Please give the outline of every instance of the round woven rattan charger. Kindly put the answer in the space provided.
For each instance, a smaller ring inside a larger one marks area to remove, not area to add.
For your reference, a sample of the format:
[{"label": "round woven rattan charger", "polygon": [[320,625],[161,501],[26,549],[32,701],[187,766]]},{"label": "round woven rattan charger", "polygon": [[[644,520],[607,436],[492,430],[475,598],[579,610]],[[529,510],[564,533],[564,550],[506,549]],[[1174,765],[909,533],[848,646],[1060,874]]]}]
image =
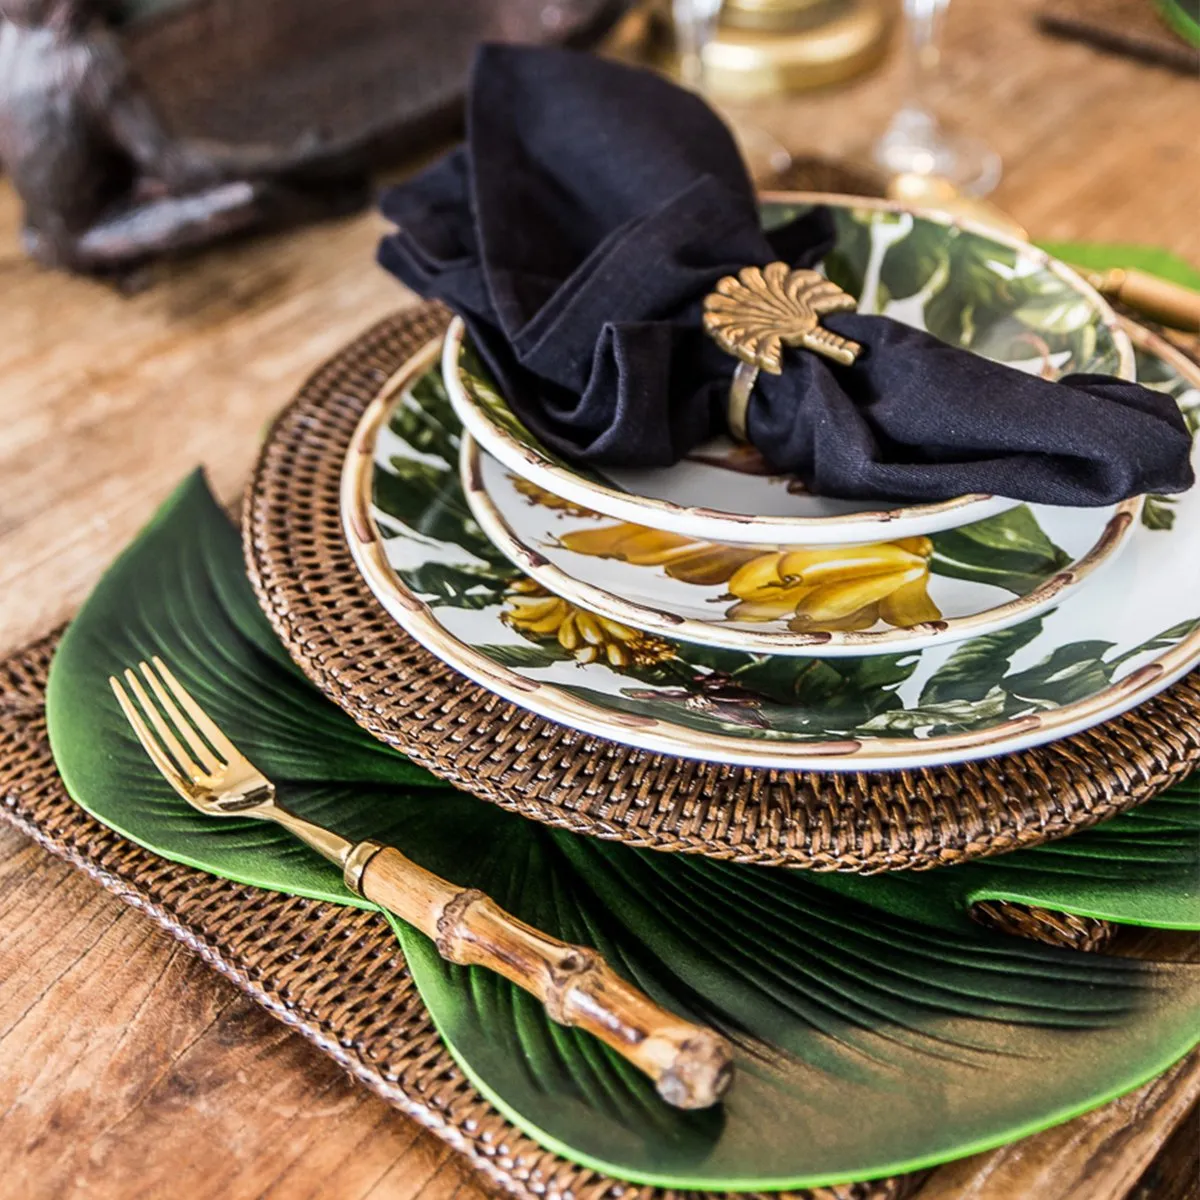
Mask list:
[{"label": "round woven rattan charger", "polygon": [[371,733],[466,791],[534,819],[586,834],[661,850],[694,852],[749,863],[859,872],[936,867],[1043,842],[1099,822],[1150,798],[1190,771],[1200,757],[1200,672],[1194,672],[1139,708],[1084,733],[1029,751],[971,763],[908,771],[847,774],[779,771],[706,763],[633,749],[550,722],[501,699],[452,670],[404,633],[375,599],[354,565],[342,531],[338,492],[343,462],[362,412],[392,374],[447,323],[446,311],[427,304],[386,320],[347,347],[313,376],[272,427],[250,485],[243,517],[247,564],[261,604],[293,658],[319,687]]}]

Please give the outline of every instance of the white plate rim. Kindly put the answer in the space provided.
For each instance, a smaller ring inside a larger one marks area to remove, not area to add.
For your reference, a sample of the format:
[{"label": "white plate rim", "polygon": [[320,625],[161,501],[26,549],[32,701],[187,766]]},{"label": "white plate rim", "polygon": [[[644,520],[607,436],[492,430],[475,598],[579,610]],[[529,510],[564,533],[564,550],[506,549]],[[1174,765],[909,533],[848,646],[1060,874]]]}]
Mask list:
[{"label": "white plate rim", "polygon": [[[608,516],[706,540],[736,545],[849,544],[918,536],[973,522],[1015,507],[1020,500],[983,494],[961,496],[944,501],[826,517],[757,517],[687,506],[623,491],[590,481],[529,450],[489,418],[472,399],[461,381],[459,359],[466,332],[462,319],[455,316],[447,332],[442,355],[442,378],[458,417],[474,438],[505,466],[555,494]],[[783,204],[820,204],[913,214],[931,222],[971,233],[1007,247],[1061,278],[1088,301],[1112,336],[1118,355],[1118,377],[1131,380],[1136,376],[1132,344],[1116,313],[1102,296],[1076,272],[1037,247],[971,221],[885,199],[799,192],[764,192],[762,201]]]},{"label": "white plate rim", "polygon": [[1144,496],[1118,503],[1095,543],[1074,561],[1028,593],[967,616],[947,618],[906,628],[818,633],[761,630],[682,617],[625,598],[578,579],[523,542],[501,512],[483,483],[480,457],[485,452],[465,429],[460,448],[460,478],[470,511],[487,536],[514,565],[555,594],[590,611],[635,628],[691,642],[752,653],[821,657],[845,657],[913,651],[996,632],[1045,612],[1081,586],[1102,566],[1110,565],[1128,543],[1141,514]]},{"label": "white plate rim", "polygon": [[1049,714],[1029,714],[983,730],[932,738],[749,741],[732,734],[707,733],[670,722],[612,711],[576,698],[556,686],[529,680],[483,656],[444,629],[428,605],[404,586],[386,561],[382,535],[372,514],[371,481],[376,435],[399,391],[436,361],[440,343],[435,339],[409,359],[382,387],[361,416],[344,460],[340,489],[342,525],[353,560],[379,602],[407,633],[451,668],[517,706],[552,721],[627,746],[681,758],[767,769],[828,771],[893,770],[950,765],[1019,751],[1072,735],[1120,715],[1169,686],[1200,661],[1200,629],[1101,692]]}]

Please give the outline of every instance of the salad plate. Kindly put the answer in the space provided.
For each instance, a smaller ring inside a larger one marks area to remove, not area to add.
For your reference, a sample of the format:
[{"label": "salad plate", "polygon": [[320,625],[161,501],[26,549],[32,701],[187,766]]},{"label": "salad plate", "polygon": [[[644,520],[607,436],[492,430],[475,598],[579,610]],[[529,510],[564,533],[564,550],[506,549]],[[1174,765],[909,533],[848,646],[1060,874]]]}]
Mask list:
[{"label": "salad plate", "polygon": [[[343,529],[356,564],[383,607],[410,635],[454,669],[512,702],[551,720],[630,746],[698,759],[781,769],[847,770],[916,768],[1013,752],[1082,731],[1153,696],[1200,662],[1200,490],[1167,501],[1148,497],[1137,536],[1130,539],[1119,570],[1105,572],[1049,612],[953,645],[869,656],[802,658],[695,645],[633,628],[554,595],[513,566],[478,525],[464,496],[458,466],[462,431],[437,368],[439,346],[432,342],[385,385],[363,414],[344,465],[341,496]],[[1139,334],[1142,380],[1175,396],[1191,421],[1200,408],[1200,371],[1152,336]]]},{"label": "salad plate", "polygon": [[[1037,248],[945,215],[917,213],[887,201],[828,196],[775,194],[762,206],[765,225],[780,224],[817,202],[830,206],[836,221],[838,243],[822,264],[829,277],[857,299],[859,312],[886,315],[989,358],[1052,379],[1077,371],[1133,377],[1133,350],[1109,305],[1078,275]],[[621,520],[717,543],[770,545],[884,542],[931,533],[980,520],[1015,507],[1019,501],[987,495],[963,496],[936,503],[886,505],[811,495],[796,478],[773,474],[755,449],[721,438],[698,448],[680,462],[667,468],[602,471],[570,464],[543,445],[516,417],[472,346],[462,321],[455,319],[447,335],[443,357],[443,375],[458,418],[480,445],[514,473],[581,507]]]},{"label": "salad plate", "polygon": [[720,544],[604,517],[554,495],[511,472],[464,433],[461,445],[461,482],[470,510],[488,537],[514,565],[556,595],[597,614],[641,630],[706,645],[782,655],[848,656],[911,650],[994,632],[1045,612],[1112,562],[1132,535],[1142,508],[1142,497],[1100,509],[1021,505],[976,523],[922,537],[843,546],[772,547]]}]

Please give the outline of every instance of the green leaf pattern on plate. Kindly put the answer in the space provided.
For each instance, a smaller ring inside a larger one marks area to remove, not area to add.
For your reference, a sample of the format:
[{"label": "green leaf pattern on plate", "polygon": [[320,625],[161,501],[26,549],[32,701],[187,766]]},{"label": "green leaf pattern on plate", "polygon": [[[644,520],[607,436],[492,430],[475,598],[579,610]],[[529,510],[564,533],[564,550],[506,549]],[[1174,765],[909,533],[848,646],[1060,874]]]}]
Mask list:
[{"label": "green leaf pattern on plate", "polygon": [[1071,562],[1071,557],[1047,537],[1028,506],[1023,505],[990,518],[933,535],[934,552],[931,567],[933,573],[969,581],[991,583],[1018,595],[1025,595]]},{"label": "green leaf pattern on plate", "polygon": [[[408,472],[396,454],[377,459],[375,501],[390,560],[403,583],[443,615],[445,625],[496,662],[535,679],[548,672],[562,690],[598,706],[640,717],[662,718],[665,712],[677,723],[702,732],[808,739],[935,737],[989,728],[1015,717],[1059,708],[1108,687],[1133,659],[1179,642],[1198,625],[1193,619],[1155,630],[1113,654],[1113,644],[1089,638],[1065,645],[1048,638],[1039,641],[1047,618],[1035,618],[999,634],[981,636],[953,647],[889,655],[820,659],[762,655],[644,636],[666,652],[608,668],[603,677],[581,674],[550,631],[523,635],[508,622],[510,596],[519,574],[491,547],[468,511],[456,469],[460,425],[431,373],[400,401],[390,429],[405,441],[404,429],[430,396],[441,440],[426,443],[419,471]],[[1070,557],[1047,537],[1028,507],[1022,506],[983,521],[934,535],[934,573],[993,586],[1023,596],[1068,563]],[[464,551],[462,561],[446,564],[408,550],[413,538],[427,549],[431,535],[442,548]],[[1014,654],[1045,645],[1040,656],[1013,665]],[[470,610],[478,615],[469,626],[455,618],[449,609]],[[970,694],[960,691],[966,663]],[[919,689],[904,686],[914,677],[922,680]],[[926,674],[925,662],[939,664]]]}]

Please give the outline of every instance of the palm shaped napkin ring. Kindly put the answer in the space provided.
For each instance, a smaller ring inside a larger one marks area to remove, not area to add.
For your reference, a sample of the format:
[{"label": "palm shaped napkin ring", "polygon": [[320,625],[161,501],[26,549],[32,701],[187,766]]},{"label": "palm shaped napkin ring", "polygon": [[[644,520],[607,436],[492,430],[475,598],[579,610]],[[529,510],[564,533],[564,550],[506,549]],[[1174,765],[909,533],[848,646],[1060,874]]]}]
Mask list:
[{"label": "palm shaped napkin ring", "polygon": [[748,266],[735,275],[723,277],[704,301],[703,328],[723,350],[740,360],[730,388],[728,419],[730,431],[737,441],[748,442],[747,415],[751,393],[760,369],[776,375],[783,372],[783,346],[801,347],[850,366],[862,351],[862,346],[821,326],[820,317],[828,313],[856,310],[856,300],[814,269],[789,267],[785,262],[773,262],[764,267]]}]

